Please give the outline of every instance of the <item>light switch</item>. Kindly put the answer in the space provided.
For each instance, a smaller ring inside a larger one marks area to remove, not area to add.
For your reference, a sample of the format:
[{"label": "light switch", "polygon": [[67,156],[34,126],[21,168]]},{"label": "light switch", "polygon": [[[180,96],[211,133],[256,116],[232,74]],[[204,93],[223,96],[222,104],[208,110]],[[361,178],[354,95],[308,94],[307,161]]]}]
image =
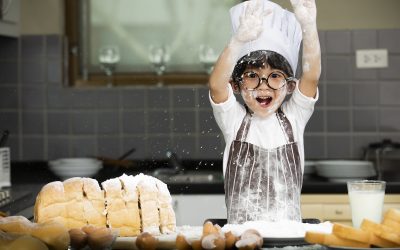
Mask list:
[{"label": "light switch", "polygon": [[366,50],[357,50],[356,53],[356,67],[359,68],[384,68],[388,67],[388,53],[387,49],[368,49]]}]

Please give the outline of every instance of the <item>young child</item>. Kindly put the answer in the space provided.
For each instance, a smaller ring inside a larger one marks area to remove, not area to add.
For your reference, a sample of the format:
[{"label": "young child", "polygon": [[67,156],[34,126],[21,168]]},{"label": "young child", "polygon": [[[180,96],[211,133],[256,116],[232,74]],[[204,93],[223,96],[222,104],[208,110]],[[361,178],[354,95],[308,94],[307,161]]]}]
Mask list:
[{"label": "young child", "polygon": [[[239,224],[249,220],[277,221],[284,220],[301,221],[300,201],[304,164],[304,150],[303,135],[306,124],[311,116],[318,97],[317,87],[321,69],[320,48],[316,23],[316,9],[315,0],[291,0],[294,14],[267,0],[249,0],[241,3],[233,7],[230,12],[234,35],[229,43],[221,54],[210,77],[210,99],[216,121],[222,131],[226,144],[223,161],[223,167],[225,178],[225,193],[229,224]],[[303,37],[302,67],[303,73],[298,81],[295,77],[300,45]],[[244,106],[237,102],[234,93],[242,95]],[[284,99],[288,94],[293,94],[288,98]]]}]

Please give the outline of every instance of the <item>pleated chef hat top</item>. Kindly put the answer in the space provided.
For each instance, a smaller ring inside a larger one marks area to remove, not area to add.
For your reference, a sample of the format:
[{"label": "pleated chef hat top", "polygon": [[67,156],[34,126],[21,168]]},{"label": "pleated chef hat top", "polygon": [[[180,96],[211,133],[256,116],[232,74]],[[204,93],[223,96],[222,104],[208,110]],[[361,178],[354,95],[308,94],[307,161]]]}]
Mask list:
[{"label": "pleated chef hat top", "polygon": [[[278,53],[285,57],[291,66],[295,75],[296,72],[300,46],[302,38],[302,34],[301,27],[294,14],[284,9],[279,5],[267,0],[262,0],[262,7],[264,11],[269,9],[273,12],[268,15],[264,15],[263,26],[263,31],[257,39],[244,44],[239,55],[238,59],[251,52],[259,50],[270,50]],[[245,11],[249,1],[246,1],[236,5],[230,9],[230,13],[233,32],[235,34],[240,24],[240,17]]]}]

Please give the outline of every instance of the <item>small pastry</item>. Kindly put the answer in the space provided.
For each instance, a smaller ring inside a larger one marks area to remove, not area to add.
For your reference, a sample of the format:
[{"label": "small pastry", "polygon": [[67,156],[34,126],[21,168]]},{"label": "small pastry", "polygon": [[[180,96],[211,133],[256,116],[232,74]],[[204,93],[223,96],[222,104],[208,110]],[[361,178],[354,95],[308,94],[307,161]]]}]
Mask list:
[{"label": "small pastry", "polygon": [[209,234],[215,233],[219,232],[217,230],[212,223],[213,222],[208,221],[204,223],[203,228],[203,236],[205,236]]},{"label": "small pastry", "polygon": [[98,227],[94,229],[96,230],[91,230],[88,234],[88,246],[93,250],[99,250],[106,249],[110,248],[114,241],[116,237],[116,236],[112,231],[110,228],[104,227]]},{"label": "small pastry", "polygon": [[201,239],[196,240],[192,241],[191,245],[193,250],[204,250],[202,247]]},{"label": "small pastry", "polygon": [[72,248],[78,250],[83,248],[87,245],[88,241],[88,236],[82,229],[74,228],[76,229],[71,229],[69,230],[70,240],[71,243],[70,244]]},{"label": "small pastry", "polygon": [[234,248],[235,246],[236,241],[238,241],[239,237],[235,236],[231,231],[225,233],[225,246],[226,244],[225,248],[228,250],[230,250]]},{"label": "small pastry", "polygon": [[263,243],[263,239],[258,231],[257,231],[253,229],[248,229],[241,235],[239,240],[235,243],[235,246],[240,250],[249,250],[258,249],[262,248]]},{"label": "small pastry", "polygon": [[224,236],[219,233],[213,233],[202,237],[201,245],[203,249],[212,250],[224,250],[225,248],[225,240]]},{"label": "small pastry", "polygon": [[136,246],[141,250],[155,250],[157,246],[157,240],[154,236],[147,232],[143,232],[137,237],[136,242]]},{"label": "small pastry", "polygon": [[192,248],[191,246],[186,239],[184,235],[180,234],[178,234],[176,238],[176,246],[177,250],[191,250]]}]

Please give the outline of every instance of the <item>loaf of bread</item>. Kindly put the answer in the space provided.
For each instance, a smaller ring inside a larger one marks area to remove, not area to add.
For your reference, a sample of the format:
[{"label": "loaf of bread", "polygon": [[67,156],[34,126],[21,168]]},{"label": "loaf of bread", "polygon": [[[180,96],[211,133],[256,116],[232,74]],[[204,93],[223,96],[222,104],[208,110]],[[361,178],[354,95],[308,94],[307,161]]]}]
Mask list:
[{"label": "loaf of bread", "polygon": [[68,229],[81,228],[86,225],[103,226],[107,226],[116,231],[119,236],[136,236],[143,232],[148,232],[156,235],[161,233],[168,234],[175,231],[176,223],[175,213],[172,207],[172,199],[166,184],[156,178],[142,174],[134,176],[124,174],[120,177],[107,180],[101,183],[101,188],[96,179],[75,177],[68,179],[63,182],[58,181],[49,183],[44,186],[38,195],[36,200],[34,212],[34,220],[39,223],[51,221],[55,221],[65,225]]}]

